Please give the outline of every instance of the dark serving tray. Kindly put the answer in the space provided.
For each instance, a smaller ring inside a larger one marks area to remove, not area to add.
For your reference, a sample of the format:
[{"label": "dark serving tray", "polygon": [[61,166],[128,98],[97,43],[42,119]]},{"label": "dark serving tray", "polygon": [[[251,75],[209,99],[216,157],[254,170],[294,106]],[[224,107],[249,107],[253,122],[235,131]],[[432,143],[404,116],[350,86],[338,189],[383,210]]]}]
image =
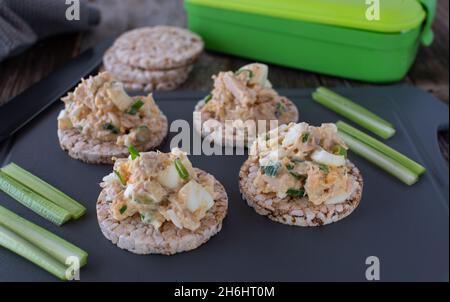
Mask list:
[{"label": "dark serving tray", "polygon": [[[0,204],[59,235],[89,252],[89,264],[81,270],[81,281],[334,281],[365,281],[366,259],[370,256],[377,256],[380,260],[381,281],[414,281],[449,280],[449,169],[441,155],[437,140],[437,129],[448,128],[448,107],[430,95],[414,88],[404,86],[379,88],[343,88],[338,90],[394,123],[399,132],[387,143],[425,165],[428,171],[416,185],[409,188],[359,157],[350,154],[350,158],[362,171],[365,182],[363,198],[359,208],[348,218],[326,227],[314,228],[293,227],[275,223],[255,213],[241,198],[238,187],[238,171],[246,156],[190,156],[194,165],[215,175],[227,190],[229,198],[229,212],[221,232],[207,243],[194,251],[171,256],[150,255],[140,256],[119,249],[103,237],[97,223],[95,204],[100,189],[98,185],[104,175],[110,172],[112,166],[88,165],[72,159],[59,148],[56,132],[56,117],[63,104],[53,106],[0,147],[0,164],[15,162],[54,185],[83,203],[88,209],[87,215],[80,220],[57,228],[0,192]],[[52,281],[57,280],[36,266],[4,249],[0,249],[0,281]],[[206,93],[194,92],[157,93],[155,98],[170,120],[183,119],[191,122],[194,105]],[[340,117],[311,101],[311,90],[286,90],[281,92],[296,102],[300,110],[301,121],[317,124],[324,122],[336,122]],[[169,152],[169,139],[160,149]]]}]

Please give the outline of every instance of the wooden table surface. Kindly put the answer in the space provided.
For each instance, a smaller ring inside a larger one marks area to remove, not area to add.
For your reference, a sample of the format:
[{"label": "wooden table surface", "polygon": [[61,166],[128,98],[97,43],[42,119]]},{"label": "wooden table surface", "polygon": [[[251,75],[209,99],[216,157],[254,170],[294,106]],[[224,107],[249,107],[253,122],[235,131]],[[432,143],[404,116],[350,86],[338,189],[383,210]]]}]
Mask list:
[{"label": "wooden table surface", "polygon": [[[102,23],[91,32],[58,36],[40,42],[31,49],[19,56],[8,60],[0,64],[0,105],[41,79],[68,60],[106,37],[115,36],[127,30],[142,26],[164,24],[186,27],[186,16],[183,6],[182,0],[88,0],[102,11]],[[430,92],[448,104],[449,96],[449,0],[438,0],[437,17],[434,26],[434,30],[436,37],[433,45],[427,48],[421,48],[416,61],[409,73],[400,83],[406,83],[417,86]],[[275,88],[294,88],[315,87],[322,85],[331,87],[336,86],[362,86],[371,84],[321,75],[309,72],[276,66],[271,66],[270,78]],[[205,53],[201,57],[189,79],[180,89],[201,90],[207,90],[211,88],[212,82],[210,76],[222,70],[235,70],[249,61],[216,53]],[[448,162],[448,154],[449,132],[443,132],[438,135],[442,151]]]}]

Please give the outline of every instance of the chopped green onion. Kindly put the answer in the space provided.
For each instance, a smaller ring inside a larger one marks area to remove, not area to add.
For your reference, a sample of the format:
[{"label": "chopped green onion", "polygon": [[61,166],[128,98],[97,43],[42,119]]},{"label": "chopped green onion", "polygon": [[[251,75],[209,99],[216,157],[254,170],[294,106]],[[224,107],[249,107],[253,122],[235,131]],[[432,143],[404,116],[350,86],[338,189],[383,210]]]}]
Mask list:
[{"label": "chopped green onion", "polygon": [[61,263],[44,252],[38,248],[37,248],[13,232],[4,227],[0,224],[0,246],[1,246],[19,255],[33,263],[52,274],[58,278],[62,280],[67,280],[66,273],[67,268]]},{"label": "chopped green onion", "polygon": [[305,161],[299,158],[292,158],[292,162],[297,163],[301,163],[305,162]]},{"label": "chopped green onion", "polygon": [[244,72],[247,72],[248,73],[248,77],[251,79],[253,78],[254,74],[252,70],[248,69],[242,69],[238,70],[235,74],[237,76]]},{"label": "chopped green onion", "polygon": [[305,195],[305,190],[303,188],[299,189],[292,189],[292,188],[288,190],[286,194],[291,197],[304,197]]},{"label": "chopped green onion", "polygon": [[211,101],[213,97],[212,94],[207,95],[204,99],[204,103],[206,104],[210,101]]},{"label": "chopped green onion", "polygon": [[294,178],[298,180],[302,180],[306,178],[305,176],[298,173],[294,171],[293,171],[295,167],[295,166],[291,164],[287,164],[286,167],[289,172],[290,175],[294,177]]},{"label": "chopped green onion", "polygon": [[368,145],[395,160],[416,174],[421,175],[426,172],[426,168],[402,154],[390,147],[372,137],[357,129],[339,120],[336,124],[339,130],[354,137],[360,141]]},{"label": "chopped green onion", "polygon": [[296,172],[290,171],[292,172],[289,172],[291,176],[292,176],[297,180],[301,181],[306,179],[306,176],[300,174]]},{"label": "chopped green onion", "polygon": [[4,172],[0,171],[0,189],[23,205],[42,217],[60,226],[69,220],[72,216],[70,212],[59,206],[28,188],[23,185],[14,179],[5,174]]},{"label": "chopped green onion", "polygon": [[146,125],[142,125],[138,127],[135,132],[137,141],[141,143],[147,143],[150,138],[152,134],[149,128]]},{"label": "chopped green onion", "polygon": [[137,150],[133,145],[130,145],[128,148],[128,150],[131,156],[132,160],[135,160],[138,156],[139,158],[140,154]]},{"label": "chopped green onion", "polygon": [[186,168],[185,167],[182,163],[180,159],[177,159],[174,161],[175,167],[181,179],[185,180],[189,178],[189,174]]},{"label": "chopped green onion", "polygon": [[286,106],[282,103],[277,103],[276,108],[275,115],[278,119],[283,113],[285,113],[287,110]]},{"label": "chopped green onion", "polygon": [[365,108],[355,103],[344,97],[339,95],[332,91],[323,87],[319,87],[313,94],[313,99],[317,102],[356,123],[361,126],[385,139],[392,137],[395,133],[395,130],[392,124],[371,112]]},{"label": "chopped green onion", "polygon": [[10,177],[14,179],[22,184],[31,190],[39,194],[52,202],[68,211],[71,215],[73,219],[77,219],[84,215],[86,211],[86,208],[75,200],[43,180],[34,175],[15,164],[11,163],[0,170]]},{"label": "chopped green onion", "polygon": [[279,163],[273,163],[270,165],[262,167],[262,171],[263,170],[265,175],[272,177],[275,177],[278,173],[279,169],[281,168],[281,164]]},{"label": "chopped green onion", "polygon": [[329,172],[329,167],[327,165],[321,164],[320,163],[319,168],[320,170],[326,174],[330,173]]},{"label": "chopped green onion", "polygon": [[125,186],[127,185],[126,181],[122,176],[119,171],[115,170],[114,171],[115,175],[118,177],[122,185]]},{"label": "chopped green onion", "polygon": [[141,221],[145,224],[151,224],[153,220],[153,216],[149,213],[144,213],[146,214],[141,214],[140,217],[141,217]]},{"label": "chopped green onion", "polygon": [[73,256],[78,258],[80,262],[80,267],[86,265],[88,256],[86,252],[56,235],[33,223],[21,217],[5,208],[0,205],[0,224],[12,231],[22,238],[43,251],[55,259],[64,264],[68,257],[72,257]]},{"label": "chopped green onion", "polygon": [[83,127],[79,125],[80,126],[76,126],[76,129],[80,132],[84,131],[83,130]]},{"label": "chopped green onion", "polygon": [[150,205],[151,204],[156,202],[152,199],[153,198],[141,196],[138,198],[134,198],[133,201],[138,204]]},{"label": "chopped green onion", "polygon": [[114,125],[110,123],[107,123],[103,125],[103,129],[109,131],[114,134],[119,134],[119,129],[117,129]]},{"label": "chopped green onion", "polygon": [[310,133],[303,133],[301,138],[303,143],[307,143],[309,139],[310,135]]},{"label": "chopped green onion", "polygon": [[402,165],[398,162],[366,144],[351,136],[345,133],[346,132],[339,131],[339,135],[345,142],[349,146],[350,150],[366,159],[397,178],[403,182],[408,185],[412,185],[418,181],[418,175]]},{"label": "chopped green onion", "polygon": [[128,207],[126,206],[128,205],[126,205],[122,206],[119,210],[120,214],[123,215],[126,211]]},{"label": "chopped green onion", "polygon": [[144,104],[144,102],[140,99],[136,101],[130,108],[127,113],[131,115],[136,115],[139,110]]},{"label": "chopped green onion", "polygon": [[335,155],[339,155],[343,156],[347,158],[347,150],[341,146],[339,145],[335,145],[333,148],[333,152]]}]

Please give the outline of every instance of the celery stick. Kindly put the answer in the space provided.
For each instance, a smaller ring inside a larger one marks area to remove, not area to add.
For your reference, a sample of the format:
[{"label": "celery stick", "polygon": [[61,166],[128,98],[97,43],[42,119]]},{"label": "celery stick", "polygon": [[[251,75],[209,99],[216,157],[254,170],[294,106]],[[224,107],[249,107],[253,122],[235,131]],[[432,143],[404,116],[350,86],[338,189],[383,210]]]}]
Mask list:
[{"label": "celery stick", "polygon": [[418,175],[405,167],[396,161],[387,156],[375,149],[367,145],[353,137],[339,130],[339,135],[345,142],[350,149],[350,150],[371,162],[392,175],[396,177],[403,182],[408,185],[412,185],[418,181]]},{"label": "celery stick", "polygon": [[60,226],[66,222],[71,218],[71,214],[68,211],[53,203],[47,199],[29,189],[18,182],[1,171],[0,172],[0,189],[37,214],[50,221]]},{"label": "celery stick", "polygon": [[370,146],[376,149],[382,153],[390,157],[409,169],[416,174],[421,175],[426,172],[426,168],[402,154],[381,142],[359,130],[344,122],[338,121],[336,124],[338,129],[348,134]]},{"label": "celery stick", "polygon": [[1,246],[25,258],[40,267],[62,280],[67,280],[66,276],[66,272],[67,268],[63,264],[59,262],[55,259],[38,248],[34,246],[13,232],[4,227],[0,225],[0,246]]},{"label": "celery stick", "polygon": [[334,96],[329,93],[318,92],[323,90],[325,88],[319,88],[322,89],[313,93],[313,99],[317,102],[356,123],[361,126],[385,139],[392,137],[395,133],[395,130],[391,124],[380,117],[372,113],[363,107],[352,102],[350,100],[342,101],[342,97],[338,95]]},{"label": "celery stick", "polygon": [[20,236],[45,252],[60,262],[65,263],[68,257],[75,256],[80,260],[80,267],[85,265],[87,262],[87,253],[79,248],[54,234],[44,229],[21,217],[1,206],[0,207],[0,224],[10,229]]},{"label": "celery stick", "polygon": [[27,171],[15,164],[11,163],[0,170],[9,176],[35,192],[46,198],[55,204],[67,210],[71,214],[73,219],[77,219],[84,215],[86,211],[86,208],[76,201],[51,185]]},{"label": "celery stick", "polygon": [[328,97],[333,99],[337,102],[348,107],[350,107],[354,109],[355,110],[360,111],[366,115],[381,122],[382,123],[388,126],[393,127],[393,125],[389,122],[360,105],[341,95],[327,88],[323,87],[319,87],[317,90],[318,93],[328,96]]}]

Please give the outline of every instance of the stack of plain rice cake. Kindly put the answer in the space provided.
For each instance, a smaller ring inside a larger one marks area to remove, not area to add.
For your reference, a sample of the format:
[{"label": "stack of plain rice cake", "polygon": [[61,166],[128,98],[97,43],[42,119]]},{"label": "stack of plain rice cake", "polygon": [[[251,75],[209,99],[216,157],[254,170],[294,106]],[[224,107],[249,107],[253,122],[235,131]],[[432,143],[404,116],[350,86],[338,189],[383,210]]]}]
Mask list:
[{"label": "stack of plain rice cake", "polygon": [[165,26],[157,26],[136,29],[125,33],[116,40],[114,44],[106,53],[104,57],[104,68],[108,71],[118,80],[123,82],[125,89],[132,91],[143,91],[148,92],[158,90],[173,90],[186,81],[193,68],[193,65],[202,52],[204,47],[204,42],[199,36],[187,30],[181,28]]}]

